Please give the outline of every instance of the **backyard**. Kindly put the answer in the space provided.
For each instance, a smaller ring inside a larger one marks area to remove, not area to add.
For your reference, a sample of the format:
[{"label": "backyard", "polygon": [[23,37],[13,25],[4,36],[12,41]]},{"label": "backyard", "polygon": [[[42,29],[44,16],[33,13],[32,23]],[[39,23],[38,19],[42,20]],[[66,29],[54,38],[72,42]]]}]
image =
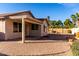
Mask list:
[{"label": "backyard", "polygon": [[0,55],[11,56],[41,56],[39,55],[44,56],[50,56],[48,55],[53,56],[67,56],[72,55],[69,42],[63,38],[66,38],[61,36],[63,35],[60,36],[56,35],[57,36],[53,35],[55,36],[51,35],[49,36],[51,37],[44,37],[38,40],[25,40],[25,43],[21,43],[21,40],[17,41],[1,41],[0,44]]},{"label": "backyard", "polygon": [[[21,56],[28,55],[63,55],[63,53],[68,52],[70,50],[70,46],[69,46],[68,42],[63,41],[59,40],[61,41],[55,40],[56,41],[50,40],[46,40],[40,41],[42,40],[38,41],[35,42],[33,41],[34,42],[30,41],[32,42],[27,42],[23,44],[21,43],[19,42],[21,41],[18,41],[14,42],[16,41],[12,42],[13,41],[6,42],[8,41],[4,42],[1,42],[0,45],[0,53],[3,55],[11,55],[9,56],[14,55],[12,56],[19,55],[23,55]],[[65,54],[64,53],[64,55],[65,55]]]},{"label": "backyard", "polygon": [[79,56],[79,40],[75,40],[72,45],[71,48],[73,56]]}]

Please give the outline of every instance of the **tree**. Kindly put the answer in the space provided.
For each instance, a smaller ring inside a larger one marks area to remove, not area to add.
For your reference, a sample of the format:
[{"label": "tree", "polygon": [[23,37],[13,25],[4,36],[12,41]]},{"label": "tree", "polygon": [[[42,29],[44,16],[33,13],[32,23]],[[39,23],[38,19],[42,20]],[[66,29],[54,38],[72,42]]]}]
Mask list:
[{"label": "tree", "polygon": [[57,20],[53,20],[49,22],[51,23],[53,28],[62,28],[63,26],[63,24],[61,20],[55,21]]},{"label": "tree", "polygon": [[52,20],[48,20],[49,24],[50,24],[49,28],[53,28],[52,25]]},{"label": "tree", "polygon": [[74,26],[74,24],[69,20],[71,19],[66,19],[64,22],[64,27],[67,28],[73,28]]},{"label": "tree", "polygon": [[76,13],[77,20],[79,17],[79,13]]},{"label": "tree", "polygon": [[79,13],[78,13],[71,15],[72,20],[75,27],[76,27],[76,21],[79,21]]},{"label": "tree", "polygon": [[62,28],[63,26],[63,24],[61,20],[58,20],[56,23],[56,24],[58,28]]},{"label": "tree", "polygon": [[51,23],[53,28],[56,28],[56,20],[53,20]]},{"label": "tree", "polygon": [[[71,15],[72,21],[75,27],[76,23],[77,19],[76,20],[76,15],[72,14],[74,15]],[[78,14],[77,13],[77,15],[78,15]]]}]

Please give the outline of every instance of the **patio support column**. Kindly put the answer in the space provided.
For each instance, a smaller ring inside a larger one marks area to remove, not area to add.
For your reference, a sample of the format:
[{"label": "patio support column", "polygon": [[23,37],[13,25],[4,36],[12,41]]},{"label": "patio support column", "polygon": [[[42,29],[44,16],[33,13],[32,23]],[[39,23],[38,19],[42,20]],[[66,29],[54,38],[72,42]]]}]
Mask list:
[{"label": "patio support column", "polygon": [[41,24],[41,36],[43,36],[43,24]]},{"label": "patio support column", "polygon": [[25,41],[25,22],[23,17],[22,19],[22,43],[26,42]]}]

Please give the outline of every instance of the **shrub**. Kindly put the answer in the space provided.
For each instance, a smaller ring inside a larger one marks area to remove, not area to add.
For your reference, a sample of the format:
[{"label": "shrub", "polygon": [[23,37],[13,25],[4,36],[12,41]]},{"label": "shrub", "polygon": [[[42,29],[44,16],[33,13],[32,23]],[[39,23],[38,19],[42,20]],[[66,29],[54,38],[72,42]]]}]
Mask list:
[{"label": "shrub", "polygon": [[79,42],[75,42],[77,41],[73,42],[72,47],[71,45],[72,52],[74,56],[79,56]]},{"label": "shrub", "polygon": [[72,31],[70,30],[68,30],[68,33],[72,33]]}]

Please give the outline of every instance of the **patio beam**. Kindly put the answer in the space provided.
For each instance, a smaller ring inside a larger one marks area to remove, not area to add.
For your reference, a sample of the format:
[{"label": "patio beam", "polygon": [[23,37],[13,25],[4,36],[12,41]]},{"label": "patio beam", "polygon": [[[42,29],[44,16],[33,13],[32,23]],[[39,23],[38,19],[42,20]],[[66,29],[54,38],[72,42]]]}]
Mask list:
[{"label": "patio beam", "polygon": [[24,16],[22,19],[22,43],[26,42],[25,41],[25,25]]}]

